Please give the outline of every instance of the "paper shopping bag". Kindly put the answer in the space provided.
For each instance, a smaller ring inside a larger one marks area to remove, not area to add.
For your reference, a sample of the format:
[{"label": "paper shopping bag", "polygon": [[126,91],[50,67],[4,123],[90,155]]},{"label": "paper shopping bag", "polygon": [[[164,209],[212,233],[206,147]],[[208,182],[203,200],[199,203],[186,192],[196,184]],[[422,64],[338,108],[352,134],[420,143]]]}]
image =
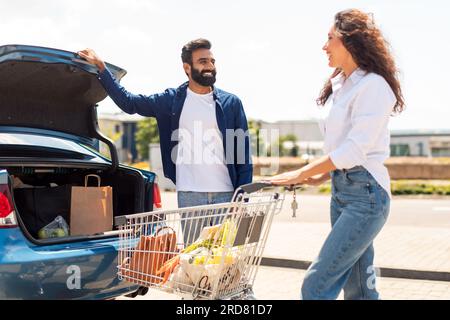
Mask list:
[{"label": "paper shopping bag", "polygon": [[123,269],[122,275],[127,278],[128,281],[144,285],[157,284],[162,282],[162,276],[156,272],[169,260],[173,258],[178,254],[176,238],[176,233],[172,228],[165,226],[158,229],[155,233],[155,235],[147,236],[141,236],[138,244],[133,251],[131,258],[127,258],[122,262],[121,269]]},{"label": "paper shopping bag", "polygon": [[[112,230],[113,220],[113,210],[112,187],[108,186],[100,186],[101,184],[100,177],[96,175],[87,175],[85,178],[85,185],[81,187],[76,186],[72,187],[71,195],[70,232],[70,236],[92,235]],[[95,177],[98,181],[98,187],[87,187],[89,177]]]}]

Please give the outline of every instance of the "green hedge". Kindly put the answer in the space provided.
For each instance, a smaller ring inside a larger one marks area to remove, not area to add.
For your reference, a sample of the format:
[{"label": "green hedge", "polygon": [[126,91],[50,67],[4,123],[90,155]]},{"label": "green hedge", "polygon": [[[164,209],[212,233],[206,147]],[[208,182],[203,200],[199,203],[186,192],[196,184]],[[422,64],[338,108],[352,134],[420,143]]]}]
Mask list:
[{"label": "green hedge", "polygon": [[[429,182],[412,181],[404,180],[398,181],[391,181],[391,191],[393,195],[450,195],[450,181],[446,181],[437,183]],[[319,187],[319,192],[328,194],[331,193],[331,185],[328,183]]]},{"label": "green hedge", "polygon": [[427,182],[419,182],[397,181],[393,181],[391,184],[392,195],[416,195],[421,194],[432,195],[450,195],[450,184],[443,184],[439,183],[439,184]]},{"label": "green hedge", "polygon": [[330,194],[331,192],[331,185],[329,183],[325,183],[327,184],[324,184],[320,186],[319,187],[319,192],[322,193]]}]

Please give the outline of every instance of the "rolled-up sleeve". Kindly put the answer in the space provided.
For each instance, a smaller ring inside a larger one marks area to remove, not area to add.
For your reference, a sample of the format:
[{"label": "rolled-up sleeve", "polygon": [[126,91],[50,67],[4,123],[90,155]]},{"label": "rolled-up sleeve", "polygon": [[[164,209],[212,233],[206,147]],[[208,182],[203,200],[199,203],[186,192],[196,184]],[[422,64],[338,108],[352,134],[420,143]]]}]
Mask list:
[{"label": "rolled-up sleeve", "polygon": [[379,139],[382,132],[386,127],[396,101],[396,97],[387,82],[379,75],[368,80],[354,99],[351,114],[351,127],[343,143],[329,154],[331,160],[337,169],[347,169],[366,163],[367,155],[371,150]]}]

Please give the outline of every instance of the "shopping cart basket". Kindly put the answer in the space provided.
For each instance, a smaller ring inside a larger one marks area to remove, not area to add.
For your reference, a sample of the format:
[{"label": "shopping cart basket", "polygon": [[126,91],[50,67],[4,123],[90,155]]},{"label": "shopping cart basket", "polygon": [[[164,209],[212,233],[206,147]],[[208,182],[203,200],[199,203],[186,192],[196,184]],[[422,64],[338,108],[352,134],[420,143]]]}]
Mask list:
[{"label": "shopping cart basket", "polygon": [[118,260],[118,275],[120,279],[146,287],[154,288],[180,295],[185,298],[200,299],[232,299],[251,298],[253,285],[270,229],[274,215],[280,212],[284,199],[284,193],[262,190],[272,185],[266,183],[258,182],[242,186],[236,191],[231,202],[219,204],[190,207],[173,210],[159,210],[153,212],[116,217],[115,222],[120,231],[120,238]]}]

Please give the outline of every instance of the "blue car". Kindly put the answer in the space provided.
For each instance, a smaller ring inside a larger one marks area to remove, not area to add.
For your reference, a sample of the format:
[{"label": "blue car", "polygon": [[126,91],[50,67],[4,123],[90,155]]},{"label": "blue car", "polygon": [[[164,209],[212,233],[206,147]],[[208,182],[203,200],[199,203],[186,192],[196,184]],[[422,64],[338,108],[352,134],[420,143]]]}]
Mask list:
[{"label": "blue car", "polygon": [[[134,296],[147,293],[145,288],[119,280],[117,274],[118,232],[114,226],[111,231],[81,236],[60,235],[52,238],[39,237],[39,231],[58,216],[62,216],[70,227],[70,208],[71,186],[84,186],[84,177],[89,174],[95,174],[101,177],[102,185],[111,186],[113,191],[113,217],[150,211],[161,203],[154,173],[129,167],[119,164],[117,151],[113,143],[99,131],[97,119],[97,103],[108,96],[96,77],[97,69],[72,52],[40,47],[20,45],[0,46],[0,299],[110,299],[123,295]],[[126,71],[108,63],[109,68],[117,79],[122,79]],[[103,156],[98,150],[101,143],[109,149],[110,157]]]}]

